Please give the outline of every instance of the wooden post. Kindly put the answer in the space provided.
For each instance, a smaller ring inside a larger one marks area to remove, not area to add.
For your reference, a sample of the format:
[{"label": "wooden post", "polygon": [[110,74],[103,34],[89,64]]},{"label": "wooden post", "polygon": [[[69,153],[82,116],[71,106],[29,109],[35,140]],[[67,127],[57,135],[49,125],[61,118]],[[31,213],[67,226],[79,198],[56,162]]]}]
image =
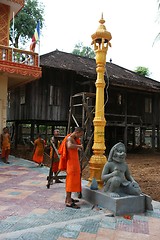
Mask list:
[{"label": "wooden post", "polygon": [[19,122],[15,121],[15,140],[14,145],[15,149],[17,149],[18,139],[18,123]]},{"label": "wooden post", "polygon": [[125,110],[124,108],[125,114],[125,123],[124,136],[124,144],[127,150],[127,129],[128,131],[127,122],[127,94],[125,94],[125,102],[124,100],[125,104]]},{"label": "wooden post", "polygon": [[159,126],[158,124],[157,129],[157,149],[159,152],[160,148],[160,134],[159,129],[160,131]]},{"label": "wooden post", "polygon": [[30,134],[32,135],[30,135],[32,142],[34,139],[34,133],[35,123],[33,122],[31,122],[31,133]]}]

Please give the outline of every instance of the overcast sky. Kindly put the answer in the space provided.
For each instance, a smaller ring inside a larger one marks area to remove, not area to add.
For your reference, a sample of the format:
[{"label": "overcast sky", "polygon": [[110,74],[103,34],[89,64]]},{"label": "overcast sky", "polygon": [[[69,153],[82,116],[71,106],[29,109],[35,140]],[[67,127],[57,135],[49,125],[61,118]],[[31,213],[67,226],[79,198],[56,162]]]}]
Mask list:
[{"label": "overcast sky", "polygon": [[103,16],[107,30],[112,33],[112,38],[111,42],[112,46],[108,51],[107,56],[107,62],[112,57],[112,62],[120,66],[134,71],[137,66],[141,66],[148,67],[151,73],[150,77],[156,80],[160,81],[160,41],[158,41],[153,45],[156,35],[160,32],[160,24],[156,23],[157,15],[157,0],[80,0],[82,1],[74,0],[38,0],[45,5],[45,25],[41,33],[40,50],[41,55],[55,50],[56,49],[66,52],[72,52],[75,46],[78,42],[82,42],[86,46],[91,46],[91,36],[97,29],[99,25],[99,21],[103,11]]}]

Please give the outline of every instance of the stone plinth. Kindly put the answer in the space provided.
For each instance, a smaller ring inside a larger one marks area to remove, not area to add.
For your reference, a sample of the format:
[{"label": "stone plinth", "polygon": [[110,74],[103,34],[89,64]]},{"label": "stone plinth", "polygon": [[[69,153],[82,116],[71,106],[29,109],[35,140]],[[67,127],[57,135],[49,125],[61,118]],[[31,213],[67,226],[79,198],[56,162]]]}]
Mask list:
[{"label": "stone plinth", "polygon": [[87,186],[83,186],[82,195],[85,200],[93,204],[93,205],[97,205],[110,211],[113,212],[114,215],[118,216],[128,214],[134,214],[143,213],[147,211],[145,210],[153,210],[153,208],[151,202],[152,201],[150,197],[146,195],[142,194],[138,196],[128,195],[123,194],[123,196],[116,198],[111,197],[106,194],[103,190],[92,190],[88,187]]}]

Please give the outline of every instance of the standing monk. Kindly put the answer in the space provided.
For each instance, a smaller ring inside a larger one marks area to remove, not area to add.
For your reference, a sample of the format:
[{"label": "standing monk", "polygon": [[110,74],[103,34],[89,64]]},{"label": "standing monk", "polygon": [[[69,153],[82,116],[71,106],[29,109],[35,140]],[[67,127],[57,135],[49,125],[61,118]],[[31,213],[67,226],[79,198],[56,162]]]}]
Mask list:
[{"label": "standing monk", "polygon": [[[50,157],[52,161],[52,167],[50,169],[50,174],[49,172],[50,177],[53,177],[53,172],[55,176],[55,183],[62,183],[62,181],[60,181],[57,175],[59,168],[58,170],[59,164],[59,157],[56,152],[55,150],[56,147],[57,151],[60,145],[60,141],[58,140],[59,134],[60,136],[59,129],[55,129],[53,134],[54,134],[50,141],[51,142],[50,151]],[[53,184],[53,180],[52,180],[50,184]],[[55,145],[55,148],[54,147]]]},{"label": "standing monk", "polygon": [[1,139],[2,153],[1,158],[5,160],[3,161],[7,164],[9,164],[8,159],[10,152],[10,144],[11,146],[10,140],[10,136],[9,131],[7,127],[6,127],[4,128],[3,129],[3,133],[1,135]]},{"label": "standing monk", "polygon": [[67,135],[65,139],[62,141],[65,141],[65,146],[64,151],[66,151],[66,174],[67,172],[66,181],[66,199],[65,204],[66,202],[66,207],[77,208],[75,209],[81,208],[74,203],[79,201],[80,200],[75,200],[71,198],[72,191],[73,192],[81,192],[81,172],[79,158],[78,150],[82,150],[84,148],[83,147],[80,141],[80,137],[82,137],[84,133],[84,132],[83,128],[77,127],[74,131],[74,132],[69,135]]},{"label": "standing monk", "polygon": [[40,134],[39,133],[38,137],[34,142],[33,157],[34,158],[32,158],[34,162],[38,163],[38,166],[42,167],[43,166],[44,152],[45,146],[45,142],[42,138]]}]

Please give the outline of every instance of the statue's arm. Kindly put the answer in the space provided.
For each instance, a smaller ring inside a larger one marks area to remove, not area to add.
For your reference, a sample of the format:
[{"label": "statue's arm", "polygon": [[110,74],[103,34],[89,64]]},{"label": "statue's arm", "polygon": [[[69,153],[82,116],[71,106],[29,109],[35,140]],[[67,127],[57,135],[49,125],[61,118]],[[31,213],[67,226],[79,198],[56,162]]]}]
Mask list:
[{"label": "statue's arm", "polygon": [[126,169],[125,176],[128,181],[135,182],[135,181],[131,174],[130,173],[128,166],[129,165],[126,165]]},{"label": "statue's arm", "polygon": [[110,171],[110,167],[108,162],[104,167],[102,172],[101,179],[106,182],[107,181],[116,174],[113,172],[115,171],[111,172]]}]

